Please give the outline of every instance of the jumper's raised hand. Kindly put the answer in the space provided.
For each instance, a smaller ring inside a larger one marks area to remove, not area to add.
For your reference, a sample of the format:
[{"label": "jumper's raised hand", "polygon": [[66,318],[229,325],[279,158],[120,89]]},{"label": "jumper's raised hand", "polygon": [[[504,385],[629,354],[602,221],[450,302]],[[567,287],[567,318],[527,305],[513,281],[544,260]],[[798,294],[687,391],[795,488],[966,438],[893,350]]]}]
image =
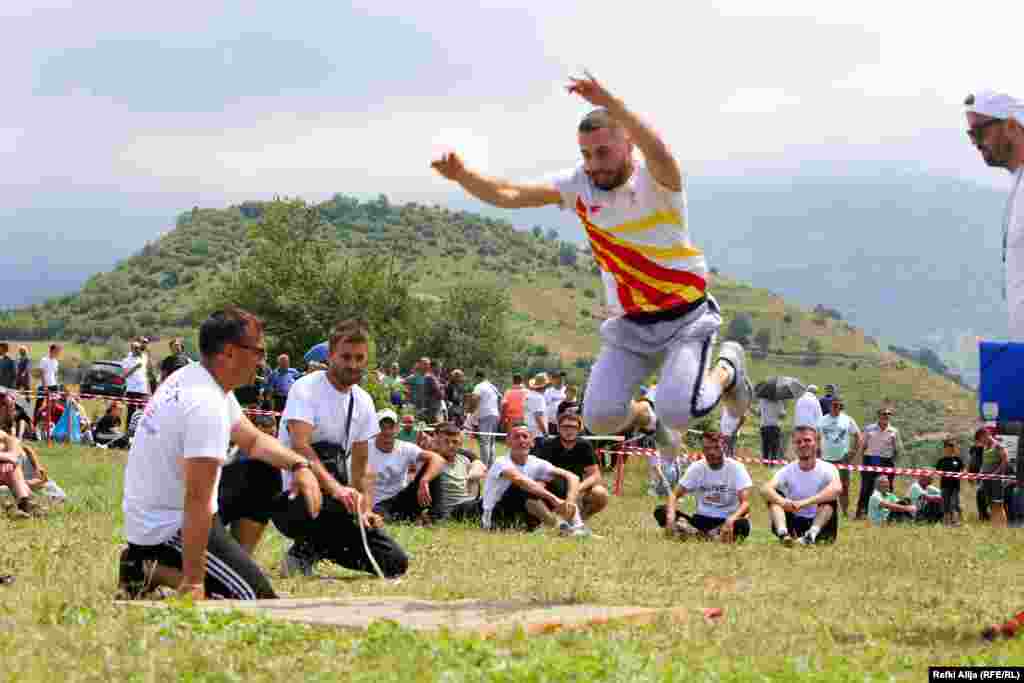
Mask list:
[{"label": "jumper's raised hand", "polygon": [[456,152],[448,152],[439,159],[431,163],[431,167],[446,179],[454,181],[462,174],[465,168],[461,159]]},{"label": "jumper's raised hand", "polygon": [[577,94],[591,104],[598,107],[608,107],[614,102],[614,98],[606,88],[596,80],[592,74],[588,71],[584,70],[584,78],[570,77],[570,83],[565,87],[570,94]]}]

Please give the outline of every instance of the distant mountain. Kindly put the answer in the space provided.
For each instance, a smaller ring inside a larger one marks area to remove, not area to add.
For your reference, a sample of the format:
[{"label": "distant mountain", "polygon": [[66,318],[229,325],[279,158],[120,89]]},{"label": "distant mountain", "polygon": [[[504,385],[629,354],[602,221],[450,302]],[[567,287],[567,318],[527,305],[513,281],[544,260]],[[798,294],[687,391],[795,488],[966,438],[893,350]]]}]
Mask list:
[{"label": "distant mountain", "polygon": [[114,209],[24,209],[0,213],[0,238],[5,248],[0,251],[0,309],[40,302],[50,297],[75,292],[93,273],[110,269],[116,261],[129,256],[172,224],[171,218],[143,214],[127,215]]}]

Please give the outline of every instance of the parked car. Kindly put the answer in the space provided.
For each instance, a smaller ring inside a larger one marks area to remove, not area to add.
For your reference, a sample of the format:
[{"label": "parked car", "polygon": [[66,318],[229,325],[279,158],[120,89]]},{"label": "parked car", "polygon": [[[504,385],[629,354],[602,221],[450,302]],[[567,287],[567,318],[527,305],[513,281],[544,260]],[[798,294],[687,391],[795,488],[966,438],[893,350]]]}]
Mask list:
[{"label": "parked car", "polygon": [[114,361],[96,361],[90,366],[82,379],[80,386],[81,393],[85,395],[95,395],[113,397],[122,397],[125,393],[125,380],[123,376],[124,369],[120,362]]}]

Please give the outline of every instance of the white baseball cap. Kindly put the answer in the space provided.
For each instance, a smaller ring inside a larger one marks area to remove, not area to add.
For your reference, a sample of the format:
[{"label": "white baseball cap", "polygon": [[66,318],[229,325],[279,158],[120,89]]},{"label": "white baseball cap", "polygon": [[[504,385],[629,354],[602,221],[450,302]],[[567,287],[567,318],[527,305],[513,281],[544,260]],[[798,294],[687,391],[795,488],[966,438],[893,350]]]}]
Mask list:
[{"label": "white baseball cap", "polygon": [[390,409],[383,409],[377,412],[377,419],[378,423],[386,419],[389,419],[396,424],[398,423],[398,417],[394,410]]},{"label": "white baseball cap", "polygon": [[967,111],[1002,120],[1013,118],[1024,126],[1024,101],[1011,95],[990,90],[982,90],[969,95],[965,101]]}]

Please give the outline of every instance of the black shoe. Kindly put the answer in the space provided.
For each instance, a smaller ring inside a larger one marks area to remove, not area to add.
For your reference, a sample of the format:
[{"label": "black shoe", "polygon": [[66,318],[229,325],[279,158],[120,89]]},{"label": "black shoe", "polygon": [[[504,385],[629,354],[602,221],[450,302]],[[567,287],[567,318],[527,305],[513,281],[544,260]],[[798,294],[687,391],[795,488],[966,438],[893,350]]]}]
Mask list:
[{"label": "black shoe", "polygon": [[125,547],[120,554],[119,577],[118,584],[119,588],[127,599],[136,599],[145,594],[147,581],[142,563],[129,557],[129,549]]}]

